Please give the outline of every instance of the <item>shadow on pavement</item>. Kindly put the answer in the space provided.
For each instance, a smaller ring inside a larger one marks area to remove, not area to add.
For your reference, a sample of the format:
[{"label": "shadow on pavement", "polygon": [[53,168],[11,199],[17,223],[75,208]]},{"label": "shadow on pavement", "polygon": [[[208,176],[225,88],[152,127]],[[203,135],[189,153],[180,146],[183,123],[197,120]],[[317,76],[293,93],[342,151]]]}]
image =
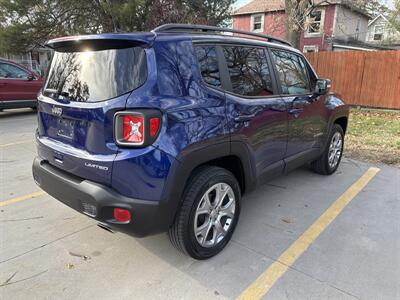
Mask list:
[{"label": "shadow on pavement", "polygon": [[8,109],[0,110],[0,119],[4,119],[10,117],[15,117],[22,116],[20,117],[26,116],[30,116],[37,113],[36,110],[34,110],[30,108],[23,108],[21,109]]}]

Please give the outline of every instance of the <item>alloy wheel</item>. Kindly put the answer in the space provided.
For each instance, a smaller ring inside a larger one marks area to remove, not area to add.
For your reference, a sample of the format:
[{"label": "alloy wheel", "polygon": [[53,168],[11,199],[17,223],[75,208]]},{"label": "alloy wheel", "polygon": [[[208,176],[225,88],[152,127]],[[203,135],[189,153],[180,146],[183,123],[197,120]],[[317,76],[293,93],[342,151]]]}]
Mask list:
[{"label": "alloy wheel", "polygon": [[332,137],[329,148],[328,159],[328,163],[330,167],[330,168],[334,169],[338,164],[342,153],[343,142],[343,138],[340,132],[335,132],[333,136]]},{"label": "alloy wheel", "polygon": [[233,219],[235,215],[236,204],[234,191],[227,183],[216,183],[206,191],[199,202],[194,217],[194,232],[198,243],[203,247],[213,247],[223,240],[233,223]]}]

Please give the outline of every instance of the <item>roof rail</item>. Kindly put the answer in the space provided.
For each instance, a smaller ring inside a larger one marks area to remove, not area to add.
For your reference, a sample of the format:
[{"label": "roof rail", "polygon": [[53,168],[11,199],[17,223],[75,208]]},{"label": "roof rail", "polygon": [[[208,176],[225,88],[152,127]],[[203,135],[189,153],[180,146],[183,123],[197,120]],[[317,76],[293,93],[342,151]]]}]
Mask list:
[{"label": "roof rail", "polygon": [[268,35],[264,34],[249,32],[247,31],[234,29],[217,27],[215,26],[202,25],[180,24],[166,24],[155,28],[151,31],[156,33],[167,32],[197,32],[195,31],[202,32],[226,32],[237,33],[252,36],[259,37],[265,39],[270,42],[281,43],[292,47],[291,43],[285,40]]}]

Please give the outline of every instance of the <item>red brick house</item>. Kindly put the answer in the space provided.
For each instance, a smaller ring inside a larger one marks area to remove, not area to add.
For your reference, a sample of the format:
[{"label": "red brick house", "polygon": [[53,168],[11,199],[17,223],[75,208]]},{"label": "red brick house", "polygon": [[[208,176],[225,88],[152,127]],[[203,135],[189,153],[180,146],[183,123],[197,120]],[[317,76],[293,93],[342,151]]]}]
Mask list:
[{"label": "red brick house", "polygon": [[[331,51],[352,50],[370,50],[365,44],[368,28],[368,22],[370,17],[364,12],[351,6],[350,1],[330,0],[329,2],[321,1],[321,5],[318,6],[307,19],[307,28],[302,32],[300,44],[300,49],[304,52]],[[268,34],[282,38],[286,38],[285,17],[285,0],[254,0],[249,3],[236,10],[233,15],[233,28],[238,29]]]}]

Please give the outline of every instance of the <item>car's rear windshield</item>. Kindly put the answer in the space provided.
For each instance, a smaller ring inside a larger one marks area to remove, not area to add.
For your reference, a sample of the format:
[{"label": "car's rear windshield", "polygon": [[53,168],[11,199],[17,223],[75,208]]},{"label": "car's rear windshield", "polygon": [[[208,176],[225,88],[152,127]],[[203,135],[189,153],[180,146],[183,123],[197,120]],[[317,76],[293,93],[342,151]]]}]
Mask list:
[{"label": "car's rear windshield", "polygon": [[84,102],[96,102],[110,99],[122,95],[135,89],[142,85],[145,81],[147,76],[147,68],[145,51],[142,47],[136,46],[135,47],[116,49],[110,49],[94,51],[89,50],[77,52],[55,52],[52,60],[43,94],[54,99],[63,99],[71,101]]}]

